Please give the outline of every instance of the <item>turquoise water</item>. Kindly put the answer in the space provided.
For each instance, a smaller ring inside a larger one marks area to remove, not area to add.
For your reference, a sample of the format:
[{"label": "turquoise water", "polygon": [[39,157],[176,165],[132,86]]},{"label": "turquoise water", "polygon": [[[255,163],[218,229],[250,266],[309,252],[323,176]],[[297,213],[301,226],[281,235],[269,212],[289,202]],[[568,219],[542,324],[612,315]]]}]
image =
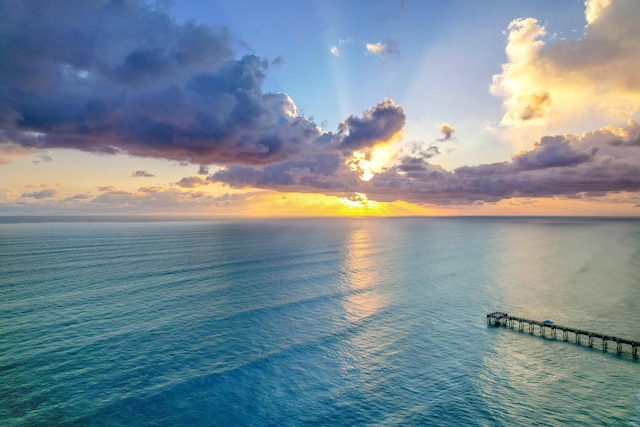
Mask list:
[{"label": "turquoise water", "polygon": [[487,327],[485,314],[495,310],[640,340],[640,220],[507,218],[413,218],[405,219],[324,219],[180,222],[0,222],[0,424],[159,425],[640,425],[640,362],[631,358],[629,346],[622,354],[504,328]]}]

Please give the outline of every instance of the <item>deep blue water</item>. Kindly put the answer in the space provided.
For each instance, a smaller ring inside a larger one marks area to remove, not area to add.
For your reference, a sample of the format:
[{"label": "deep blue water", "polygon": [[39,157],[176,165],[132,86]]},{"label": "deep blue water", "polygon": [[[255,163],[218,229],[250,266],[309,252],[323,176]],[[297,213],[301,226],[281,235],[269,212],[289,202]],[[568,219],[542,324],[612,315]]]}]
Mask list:
[{"label": "deep blue water", "polygon": [[640,340],[640,220],[609,219],[501,218],[409,218],[401,219],[324,219],[178,222],[35,222],[7,221],[0,223],[0,425],[311,425],[640,425],[640,361],[632,359],[629,346],[621,354],[506,328],[487,327],[485,314],[496,310]]}]

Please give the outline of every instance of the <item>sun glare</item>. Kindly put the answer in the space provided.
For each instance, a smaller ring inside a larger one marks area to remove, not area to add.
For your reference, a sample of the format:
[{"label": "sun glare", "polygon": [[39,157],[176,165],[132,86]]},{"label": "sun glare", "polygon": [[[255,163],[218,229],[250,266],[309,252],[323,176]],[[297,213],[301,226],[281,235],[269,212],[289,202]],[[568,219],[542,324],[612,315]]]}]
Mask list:
[{"label": "sun glare", "polygon": [[363,151],[354,151],[352,157],[347,160],[347,164],[351,170],[358,172],[359,176],[362,181],[369,181],[377,174],[383,171],[394,157],[397,151],[397,149],[393,143],[383,145],[379,145],[373,148],[369,154]]},{"label": "sun glare", "polygon": [[374,201],[369,200],[366,194],[360,193],[355,193],[355,196],[351,197],[341,197],[339,201],[345,205],[345,206],[353,208],[373,208],[377,207],[378,203]]}]

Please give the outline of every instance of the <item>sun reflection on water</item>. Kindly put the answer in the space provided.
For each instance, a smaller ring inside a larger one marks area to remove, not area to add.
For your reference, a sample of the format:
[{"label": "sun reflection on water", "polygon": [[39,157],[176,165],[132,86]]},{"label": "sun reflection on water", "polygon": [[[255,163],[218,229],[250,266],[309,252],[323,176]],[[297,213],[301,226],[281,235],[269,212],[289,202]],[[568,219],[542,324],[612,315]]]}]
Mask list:
[{"label": "sun reflection on water", "polygon": [[369,228],[358,228],[352,232],[348,239],[345,254],[343,258],[344,279],[343,283],[345,296],[344,307],[347,317],[352,322],[357,322],[374,314],[382,307],[383,301],[376,286],[378,279],[375,274],[377,266],[375,253],[373,245],[374,241],[373,230]]},{"label": "sun reflection on water", "polygon": [[396,328],[388,322],[379,323],[381,313],[389,305],[389,297],[384,274],[384,262],[385,256],[379,243],[380,233],[369,223],[360,227],[355,227],[346,239],[345,243],[342,268],[344,276],[341,282],[342,302],[345,318],[350,325],[349,332],[340,349],[342,375],[352,379],[350,386],[355,394],[366,393],[376,395],[386,389],[384,383],[389,379],[383,372],[389,364],[389,358],[393,353],[392,348],[395,341]]}]

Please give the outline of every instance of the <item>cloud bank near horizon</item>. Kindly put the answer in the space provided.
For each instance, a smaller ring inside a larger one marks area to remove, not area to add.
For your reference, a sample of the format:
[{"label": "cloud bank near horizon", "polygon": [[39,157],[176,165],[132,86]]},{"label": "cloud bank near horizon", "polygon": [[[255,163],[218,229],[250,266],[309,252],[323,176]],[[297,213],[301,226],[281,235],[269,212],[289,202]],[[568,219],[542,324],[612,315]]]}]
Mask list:
[{"label": "cloud bank near horizon", "polygon": [[267,188],[282,191],[317,192],[335,195],[364,193],[372,200],[389,202],[401,200],[414,203],[443,205],[491,202],[518,197],[549,197],[556,196],[571,197],[602,196],[611,192],[636,191],[640,188],[640,125],[632,121],[626,127],[618,128],[610,127],[582,135],[563,135],[543,137],[532,149],[513,156],[510,161],[472,166],[465,166],[449,171],[428,161],[430,156],[405,155],[397,158],[397,162],[367,181],[359,180],[357,172],[347,167],[337,155],[307,157],[303,160],[291,161],[259,168],[240,166],[230,166],[209,176],[209,181],[222,183],[234,187],[248,187]]}]

